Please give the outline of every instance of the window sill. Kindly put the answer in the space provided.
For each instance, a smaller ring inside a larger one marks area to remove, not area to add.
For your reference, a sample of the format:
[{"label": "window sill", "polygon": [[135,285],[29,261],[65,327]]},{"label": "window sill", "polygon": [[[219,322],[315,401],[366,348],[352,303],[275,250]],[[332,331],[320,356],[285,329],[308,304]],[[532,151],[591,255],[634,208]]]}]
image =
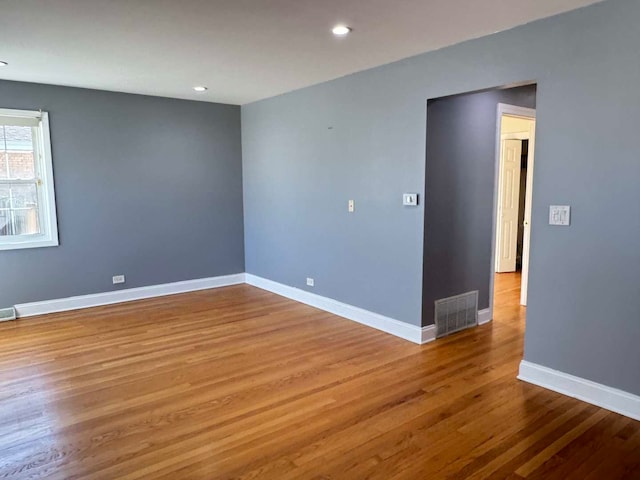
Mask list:
[{"label": "window sill", "polygon": [[47,238],[47,239],[30,240],[26,240],[10,242],[0,242],[0,251],[9,250],[16,250],[36,248],[51,247],[59,246],[59,242],[58,239],[51,239]]}]

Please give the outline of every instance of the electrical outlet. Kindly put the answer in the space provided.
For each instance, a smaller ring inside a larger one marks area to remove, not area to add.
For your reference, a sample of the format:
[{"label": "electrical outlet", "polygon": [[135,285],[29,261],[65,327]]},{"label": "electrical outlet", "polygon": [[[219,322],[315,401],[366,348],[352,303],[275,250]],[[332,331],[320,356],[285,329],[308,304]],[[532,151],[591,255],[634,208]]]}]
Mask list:
[{"label": "electrical outlet", "polygon": [[348,203],[348,211],[349,213],[353,213],[355,210],[355,201],[353,200],[349,200]]},{"label": "electrical outlet", "polygon": [[309,278],[306,279],[306,283],[308,287],[309,286],[313,287],[314,285],[314,280],[315,279],[307,277]]},{"label": "electrical outlet", "polygon": [[112,277],[112,281],[114,285],[117,284],[121,284],[125,283],[125,276],[123,275],[117,275]]}]

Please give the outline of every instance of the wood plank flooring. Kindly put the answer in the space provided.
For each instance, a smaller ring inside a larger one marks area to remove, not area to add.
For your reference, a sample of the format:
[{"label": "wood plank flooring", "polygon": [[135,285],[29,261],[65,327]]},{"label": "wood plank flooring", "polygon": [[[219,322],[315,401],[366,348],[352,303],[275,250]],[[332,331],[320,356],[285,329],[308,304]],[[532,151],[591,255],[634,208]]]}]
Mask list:
[{"label": "wood plank flooring", "polygon": [[516,275],[497,276],[495,322],[420,346],[246,285],[26,319],[0,324],[0,478],[95,479],[533,479],[640,479],[640,423],[564,396],[516,380],[516,375],[523,353],[524,309],[517,305],[519,283]]}]

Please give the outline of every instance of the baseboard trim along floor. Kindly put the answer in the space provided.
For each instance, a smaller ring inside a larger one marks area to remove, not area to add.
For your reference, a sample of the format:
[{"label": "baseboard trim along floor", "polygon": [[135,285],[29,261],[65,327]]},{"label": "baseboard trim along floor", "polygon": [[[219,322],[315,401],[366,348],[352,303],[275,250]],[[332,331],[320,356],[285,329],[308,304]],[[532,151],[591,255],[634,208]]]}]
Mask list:
[{"label": "baseboard trim along floor", "polygon": [[594,382],[556,370],[523,360],[520,365],[518,378],[529,383],[572,397],[603,408],[640,421],[640,397],[627,392]]},{"label": "baseboard trim along floor", "polygon": [[436,329],[434,325],[421,327],[403,322],[338,301],[250,274],[246,274],[246,283],[282,296],[314,307],[399,337],[417,344],[424,344],[435,340]]},{"label": "baseboard trim along floor", "polygon": [[[410,324],[332,299],[250,274],[240,273],[230,275],[183,281],[72,297],[19,304],[15,306],[18,318],[101,306],[162,296],[235,285],[245,283],[340,316],[399,337],[417,344],[424,344],[435,340],[436,330],[435,325],[423,327]],[[491,320],[491,313],[489,309],[479,311],[477,322],[481,325]]]},{"label": "baseboard trim along floor", "polygon": [[133,288],[101,293],[93,294],[21,304],[15,306],[19,318],[24,317],[94,307],[163,296],[234,285],[245,283],[245,273],[169,283],[157,285]]}]

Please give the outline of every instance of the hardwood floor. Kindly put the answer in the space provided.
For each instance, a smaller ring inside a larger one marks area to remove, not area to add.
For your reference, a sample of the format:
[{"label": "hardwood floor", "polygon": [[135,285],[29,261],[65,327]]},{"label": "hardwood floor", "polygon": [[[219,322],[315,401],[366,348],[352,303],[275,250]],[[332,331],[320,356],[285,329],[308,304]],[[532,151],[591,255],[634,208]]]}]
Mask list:
[{"label": "hardwood floor", "polygon": [[518,278],[500,275],[496,282],[495,322],[423,346],[419,346],[246,285],[53,315],[0,324],[0,478],[95,479],[523,479],[640,479],[640,423],[515,379],[523,351],[524,309],[517,305]]}]

